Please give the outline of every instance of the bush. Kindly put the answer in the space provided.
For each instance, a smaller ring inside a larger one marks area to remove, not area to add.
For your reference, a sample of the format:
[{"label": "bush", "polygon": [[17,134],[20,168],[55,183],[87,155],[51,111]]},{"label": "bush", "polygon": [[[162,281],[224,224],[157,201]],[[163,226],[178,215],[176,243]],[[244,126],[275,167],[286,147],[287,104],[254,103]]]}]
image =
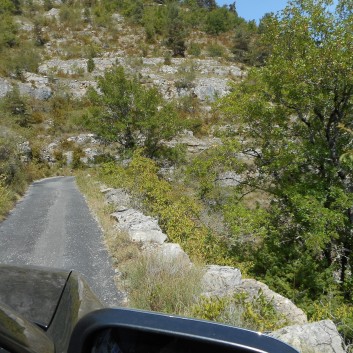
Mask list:
[{"label": "bush", "polygon": [[11,47],[15,46],[17,43],[17,26],[14,22],[12,16],[5,14],[0,14],[0,52],[5,49]]},{"label": "bush", "polygon": [[74,29],[80,29],[82,25],[82,20],[81,9],[77,7],[66,5],[62,5],[60,9],[59,15],[60,21],[66,25],[67,26]]},{"label": "bush", "polygon": [[94,61],[92,57],[90,57],[87,61],[87,70],[90,74],[95,68],[95,64]]},{"label": "bush", "polygon": [[9,187],[16,193],[22,193],[26,186],[26,177],[20,155],[19,150],[15,138],[9,137],[11,136],[1,135],[0,138],[0,173],[2,180],[2,185]]},{"label": "bush", "polygon": [[196,56],[196,57],[200,56],[201,52],[201,46],[199,44],[195,43],[191,43],[189,46],[188,50],[188,54],[191,55]]},{"label": "bush", "polygon": [[223,57],[224,55],[224,47],[216,43],[212,43],[208,45],[207,48],[208,55],[211,57]]},{"label": "bush", "polygon": [[21,78],[21,76],[24,71],[33,72],[37,72],[40,60],[40,55],[38,52],[30,42],[18,48],[12,48],[7,50],[1,55],[0,62],[0,69],[6,76],[14,75],[18,78]]},{"label": "bush", "polygon": [[210,230],[199,221],[201,209],[201,205],[194,197],[187,195],[185,190],[177,186],[173,188],[172,185],[158,176],[158,168],[155,162],[148,158],[142,156],[140,151],[135,151],[128,168],[117,167],[113,164],[105,165],[102,171],[102,178],[105,183],[114,187],[125,187],[137,198],[142,201],[144,209],[152,215],[158,218],[160,226],[167,235],[171,242],[179,243],[192,259],[212,263],[223,265],[232,263],[228,260],[226,246],[222,240],[217,234],[213,234]]},{"label": "bush", "polygon": [[175,84],[176,88],[181,89],[181,88],[188,89],[192,88],[194,85],[194,81],[196,77],[194,65],[192,63],[190,64],[185,64],[179,67],[178,72],[178,78],[175,82]]},{"label": "bush", "polygon": [[245,293],[238,293],[228,297],[212,297],[210,298],[202,297],[198,303],[192,308],[192,316],[203,319],[220,322],[231,325],[245,328],[261,332],[268,331],[272,331],[281,328],[287,324],[285,318],[277,313],[271,301],[268,301],[264,296],[260,290],[257,296],[250,300],[248,295]]},{"label": "bush", "polygon": [[345,303],[340,295],[336,295],[339,293],[331,294],[332,294],[322,298],[319,302],[315,302],[305,308],[309,312],[310,321],[318,321],[328,319],[332,320],[336,325],[338,330],[345,340],[347,344],[353,342],[353,307],[351,303]]},{"label": "bush", "polygon": [[84,153],[80,147],[76,147],[75,149],[74,147],[73,153],[71,167],[74,169],[82,168],[83,164],[81,160],[81,159],[84,155]]}]

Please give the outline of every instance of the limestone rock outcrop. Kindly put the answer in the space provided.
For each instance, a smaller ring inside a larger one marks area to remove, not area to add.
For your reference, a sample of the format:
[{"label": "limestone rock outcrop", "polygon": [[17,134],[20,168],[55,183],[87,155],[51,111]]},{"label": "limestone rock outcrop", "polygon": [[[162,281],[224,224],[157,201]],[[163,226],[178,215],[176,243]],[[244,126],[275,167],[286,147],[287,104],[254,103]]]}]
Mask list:
[{"label": "limestone rock outcrop", "polygon": [[132,241],[141,242],[151,242],[159,244],[162,244],[166,241],[167,237],[162,231],[159,226],[157,220],[145,215],[141,212],[137,210],[133,209],[127,209],[115,212],[111,216],[117,220],[117,228],[121,230],[126,231],[130,237]]},{"label": "limestone rock outcrop", "polygon": [[235,287],[241,285],[242,281],[241,271],[239,269],[228,266],[210,265],[206,267],[206,271],[203,278],[203,295],[210,296],[217,296],[221,297],[232,293]]},{"label": "limestone rock outcrop", "polygon": [[339,334],[335,325],[331,320],[325,320],[317,322],[302,325],[297,325],[285,327],[279,330],[272,332],[271,336],[281,340],[293,346],[303,353],[344,353],[345,351],[344,344],[342,338]]},{"label": "limestone rock outcrop", "polygon": [[268,301],[272,302],[274,307],[277,312],[285,317],[286,321],[292,324],[303,324],[307,323],[307,317],[305,313],[292,302],[292,301],[273,291],[265,284],[261,282],[257,281],[253,279],[243,279],[241,284],[234,288],[234,292],[244,292],[248,294],[249,298],[254,298],[261,293]]}]

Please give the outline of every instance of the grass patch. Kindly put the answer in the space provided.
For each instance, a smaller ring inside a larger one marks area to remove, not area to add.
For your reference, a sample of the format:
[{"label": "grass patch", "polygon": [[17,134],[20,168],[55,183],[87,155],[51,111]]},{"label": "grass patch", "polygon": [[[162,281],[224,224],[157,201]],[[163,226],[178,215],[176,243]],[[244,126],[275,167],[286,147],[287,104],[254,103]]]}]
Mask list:
[{"label": "grass patch", "polygon": [[139,245],[131,241],[125,232],[119,231],[115,228],[116,222],[111,216],[114,211],[114,206],[112,205],[106,204],[104,195],[99,190],[99,183],[95,177],[87,174],[87,171],[79,170],[75,172],[77,184],[81,192],[86,196],[86,200],[90,208],[96,216],[103,231],[105,240],[109,248],[110,253],[113,258],[115,265],[120,265],[138,258],[139,249]]},{"label": "grass patch", "polygon": [[14,204],[15,198],[13,192],[6,187],[4,181],[4,177],[0,177],[0,221],[4,219],[6,214],[11,210]]},{"label": "grass patch", "polygon": [[180,315],[189,315],[191,307],[197,300],[201,292],[201,287],[203,271],[199,268],[185,263],[179,259],[171,259],[155,254],[141,255],[136,262],[130,264],[126,269],[127,280],[126,284],[129,294],[131,306],[141,309]]}]

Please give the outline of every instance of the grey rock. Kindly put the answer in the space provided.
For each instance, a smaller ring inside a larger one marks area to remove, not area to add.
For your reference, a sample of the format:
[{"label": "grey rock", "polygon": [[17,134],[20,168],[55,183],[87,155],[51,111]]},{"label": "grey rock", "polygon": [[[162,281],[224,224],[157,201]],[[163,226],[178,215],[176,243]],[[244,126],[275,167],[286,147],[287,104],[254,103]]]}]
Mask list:
[{"label": "grey rock", "polygon": [[157,220],[151,217],[145,215],[141,212],[137,210],[133,209],[127,209],[120,211],[116,212],[110,215],[118,221],[117,228],[124,231],[127,231],[130,237],[133,241],[146,242],[152,242],[156,243],[161,244],[167,240],[167,236],[163,233],[158,224]]},{"label": "grey rock", "polygon": [[143,253],[150,255],[155,255],[161,258],[161,260],[174,262],[177,261],[182,267],[188,266],[192,266],[192,262],[191,262],[189,257],[182,249],[179,244],[173,243],[166,243],[159,245],[154,245],[148,244],[143,247]]},{"label": "grey rock", "polygon": [[81,98],[86,94],[88,89],[91,87],[97,90],[98,85],[97,82],[93,81],[81,80],[66,80],[65,85],[69,90],[72,95],[73,96],[77,98]]},{"label": "grey rock", "polygon": [[79,145],[88,144],[96,145],[100,143],[100,142],[96,135],[94,134],[88,133],[86,134],[80,134],[76,136],[72,136],[68,138],[67,139],[68,142],[73,142]]},{"label": "grey rock", "polygon": [[179,144],[183,144],[187,146],[187,148],[188,152],[192,154],[196,154],[204,151],[215,145],[217,145],[221,144],[221,140],[218,138],[211,137],[201,138],[203,139],[198,138],[193,135],[192,131],[183,131],[185,132],[181,135],[165,143],[168,147],[174,147]]},{"label": "grey rock", "polygon": [[168,65],[164,65],[162,66],[161,67],[159,71],[165,74],[168,74],[173,75],[177,73],[179,68]]},{"label": "grey rock", "polygon": [[19,90],[21,95],[27,95],[39,100],[45,100],[49,99],[52,95],[52,91],[50,87],[44,86],[46,87],[33,87],[31,84],[27,83],[20,83],[18,84]]},{"label": "grey rock", "polygon": [[58,147],[58,142],[53,142],[43,148],[40,154],[40,157],[42,161],[50,164],[54,164],[56,161],[55,157],[54,156],[54,152]]},{"label": "grey rock", "polygon": [[222,97],[229,93],[229,89],[228,84],[229,80],[222,77],[221,78],[215,77],[209,77],[205,78],[199,78],[194,81],[195,87],[193,88],[193,92],[199,100],[204,101],[214,102],[217,98]]},{"label": "grey rock", "polygon": [[90,147],[83,149],[83,151],[85,155],[84,157],[81,157],[81,161],[85,164],[92,164],[97,156],[101,155],[101,153],[97,148],[93,148]]},{"label": "grey rock", "polygon": [[225,296],[231,293],[235,287],[242,283],[242,278],[241,273],[239,269],[227,266],[210,265],[206,267],[206,271],[203,278],[203,294],[207,296]]},{"label": "grey rock", "polygon": [[32,150],[30,146],[29,141],[25,141],[23,142],[18,144],[18,147],[20,154],[21,161],[26,163],[30,161],[32,156]]},{"label": "grey rock", "polygon": [[290,300],[275,292],[271,290],[268,286],[261,282],[257,281],[253,279],[243,279],[241,285],[234,287],[234,293],[240,292],[244,292],[248,294],[250,299],[255,298],[261,293],[268,301],[272,302],[275,309],[279,314],[283,315],[287,322],[291,324],[307,324],[307,317],[305,313],[299,308]]},{"label": "grey rock", "polygon": [[12,90],[12,86],[7,79],[0,78],[0,98],[1,98],[5,97],[7,93],[8,93]]},{"label": "grey rock", "polygon": [[303,353],[344,353],[345,351],[343,340],[339,334],[335,325],[330,319],[322,321],[301,325],[297,325],[286,327],[271,333],[272,336],[289,344],[296,348]]},{"label": "grey rock", "polygon": [[20,30],[28,32],[32,31],[34,28],[34,27],[33,23],[30,22],[23,19],[16,18],[15,21],[17,25],[18,25]]},{"label": "grey rock", "polygon": [[162,58],[143,58],[143,65],[154,66],[158,66],[163,64],[164,63],[164,59]]},{"label": "grey rock", "polygon": [[50,18],[54,18],[58,20],[60,17],[60,10],[57,8],[53,8],[51,9],[44,14],[44,17]]},{"label": "grey rock", "polygon": [[73,151],[67,151],[63,153],[64,158],[65,156],[66,161],[66,165],[69,166],[72,164],[73,160]]},{"label": "grey rock", "polygon": [[220,173],[217,178],[217,180],[216,180],[219,185],[225,187],[233,186],[237,186],[243,181],[243,177],[235,172],[236,171],[225,171],[227,172]]},{"label": "grey rock", "polygon": [[24,80],[28,83],[29,83],[34,87],[38,88],[39,87],[46,87],[48,84],[49,86],[49,80],[47,76],[44,76],[40,75],[30,72],[24,72],[23,74]]},{"label": "grey rock", "polygon": [[62,73],[68,75],[78,74],[77,71],[86,72],[87,68],[87,59],[73,59],[65,60],[57,59],[53,59],[45,62],[38,67],[38,73],[46,75],[50,73]]},{"label": "grey rock", "polygon": [[119,210],[124,210],[128,208],[131,204],[131,198],[129,194],[123,189],[122,188],[116,189],[110,188],[105,193],[106,202],[109,204],[116,205],[114,206],[119,207]]},{"label": "grey rock", "polygon": [[118,13],[113,13],[111,17],[115,22],[120,23],[124,22],[124,17]]},{"label": "grey rock", "polygon": [[155,230],[147,230],[143,229],[139,230],[134,230],[130,229],[128,232],[129,235],[131,240],[136,242],[147,243],[151,242],[152,243],[162,244],[167,240],[167,236],[163,233],[161,231]]}]

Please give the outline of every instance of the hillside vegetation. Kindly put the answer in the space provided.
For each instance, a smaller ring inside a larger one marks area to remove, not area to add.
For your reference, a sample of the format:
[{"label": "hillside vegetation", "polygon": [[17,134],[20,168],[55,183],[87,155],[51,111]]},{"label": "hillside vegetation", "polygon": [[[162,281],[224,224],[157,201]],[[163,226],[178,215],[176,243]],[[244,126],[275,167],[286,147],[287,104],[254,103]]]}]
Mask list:
[{"label": "hillside vegetation", "polygon": [[[353,5],[348,1],[340,0],[334,13],[329,0],[294,0],[278,15],[268,14],[258,23],[248,22],[238,16],[235,5],[220,7],[212,0],[157,1],[139,0],[68,0],[64,1],[0,0],[0,214],[3,218],[29,182],[39,177],[88,169],[91,176],[111,187],[123,187],[131,193],[145,212],[158,218],[160,225],[171,240],[179,243],[195,262],[239,267],[244,274],[261,280],[305,310],[311,320],[332,319],[349,342],[353,337],[353,219],[352,138],[353,68],[352,45]],[[87,161],[87,151],[71,136],[93,132],[101,151]],[[207,317],[215,318],[221,302],[205,303],[205,308],[211,311]]]}]

